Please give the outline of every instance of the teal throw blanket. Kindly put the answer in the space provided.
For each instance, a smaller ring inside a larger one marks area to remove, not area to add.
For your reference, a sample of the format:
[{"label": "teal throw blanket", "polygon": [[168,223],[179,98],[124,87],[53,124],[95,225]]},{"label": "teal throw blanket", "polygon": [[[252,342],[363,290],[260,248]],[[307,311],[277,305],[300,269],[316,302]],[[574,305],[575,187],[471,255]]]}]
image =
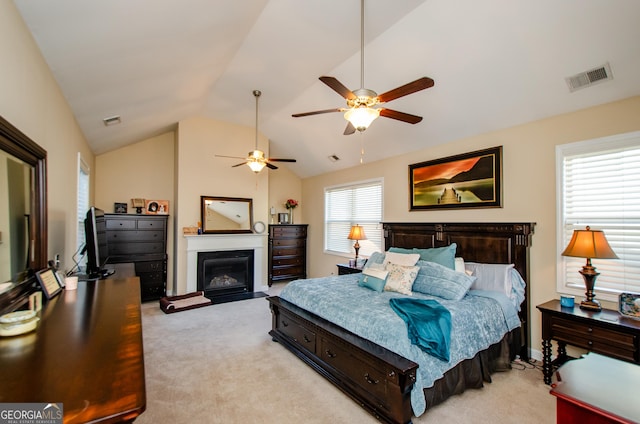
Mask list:
[{"label": "teal throw blanket", "polygon": [[392,298],[389,301],[391,307],[406,323],[410,341],[427,353],[444,361],[449,361],[450,355],[451,315],[449,311],[435,300],[423,299],[401,298]]}]

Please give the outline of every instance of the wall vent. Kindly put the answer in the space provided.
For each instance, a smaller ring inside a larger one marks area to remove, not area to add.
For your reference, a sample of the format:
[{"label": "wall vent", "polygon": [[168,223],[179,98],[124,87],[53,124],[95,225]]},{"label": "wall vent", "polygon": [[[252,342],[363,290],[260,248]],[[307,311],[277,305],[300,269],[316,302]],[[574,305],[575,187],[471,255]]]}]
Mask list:
[{"label": "wall vent", "polygon": [[337,156],[338,155],[333,154],[329,156],[328,157],[331,162],[335,162],[341,159]]},{"label": "wall vent", "polygon": [[565,78],[571,92],[594,85],[595,84],[613,79],[609,63],[608,62],[599,67]]}]

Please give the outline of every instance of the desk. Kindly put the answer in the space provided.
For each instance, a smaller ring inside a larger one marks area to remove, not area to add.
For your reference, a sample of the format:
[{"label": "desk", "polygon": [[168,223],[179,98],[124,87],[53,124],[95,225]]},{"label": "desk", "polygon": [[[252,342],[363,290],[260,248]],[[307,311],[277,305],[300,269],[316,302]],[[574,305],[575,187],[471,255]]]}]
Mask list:
[{"label": "desk", "polygon": [[561,366],[556,373],[558,382],[551,390],[551,394],[557,397],[557,424],[590,424],[631,423],[640,422],[640,405],[636,388],[640,377],[640,366],[593,353],[590,353],[581,359],[570,361]]},{"label": "desk", "polygon": [[101,422],[108,423],[132,421],[146,409],[146,402],[140,300],[140,285],[138,277],[134,278],[79,282],[77,290],[63,292],[47,303],[41,312],[38,328],[33,332],[16,337],[0,338],[0,403],[12,402],[29,403],[63,403],[65,423]]}]

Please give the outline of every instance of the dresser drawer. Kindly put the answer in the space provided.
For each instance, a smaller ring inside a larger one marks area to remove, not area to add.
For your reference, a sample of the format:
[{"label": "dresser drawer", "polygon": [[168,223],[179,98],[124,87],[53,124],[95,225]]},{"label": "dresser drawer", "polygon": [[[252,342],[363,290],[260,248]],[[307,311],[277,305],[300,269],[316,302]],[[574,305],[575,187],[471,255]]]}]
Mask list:
[{"label": "dresser drawer", "polygon": [[300,346],[309,351],[315,354],[316,350],[316,334],[286,314],[280,314],[278,317],[278,327],[286,336],[290,338]]},{"label": "dresser drawer", "polygon": [[163,261],[145,261],[141,262],[135,262],[135,269],[136,273],[160,272],[164,272],[165,262]]},{"label": "dresser drawer", "polygon": [[299,257],[275,257],[272,261],[272,266],[274,267],[287,266],[301,266],[303,263],[303,258],[298,256]]},{"label": "dresser drawer", "polygon": [[559,317],[552,317],[551,320],[552,331],[555,339],[562,342],[587,349],[594,352],[608,355],[630,361],[635,361],[636,345],[636,335],[621,332],[604,327],[598,326],[596,321],[587,323],[572,321]]},{"label": "dresser drawer", "polygon": [[158,229],[162,231],[164,231],[165,225],[165,221],[156,220],[152,219],[139,219],[137,222],[137,228],[140,229],[144,230],[149,229]]},{"label": "dresser drawer", "polygon": [[164,242],[159,242],[135,243],[136,242],[128,243],[109,243],[108,246],[110,255],[125,255],[148,254],[165,253],[165,247]]},{"label": "dresser drawer", "polygon": [[273,237],[282,238],[286,237],[291,238],[306,238],[306,226],[279,226],[271,228],[271,233]]},{"label": "dresser drawer", "polygon": [[163,242],[166,234],[162,231],[157,231],[153,230],[145,231],[132,230],[130,231],[113,231],[107,232],[107,242],[128,242],[135,241],[139,242],[154,241],[158,241]]},{"label": "dresser drawer", "polygon": [[272,272],[272,277],[282,277],[299,278],[304,275],[304,270],[302,266],[283,266],[281,267],[273,267]]},{"label": "dresser drawer", "polygon": [[306,239],[275,239],[271,241],[274,250],[278,248],[303,248],[306,244]]},{"label": "dresser drawer", "polygon": [[106,228],[112,230],[120,229],[127,230],[131,230],[136,228],[136,220],[132,219],[106,219]]}]

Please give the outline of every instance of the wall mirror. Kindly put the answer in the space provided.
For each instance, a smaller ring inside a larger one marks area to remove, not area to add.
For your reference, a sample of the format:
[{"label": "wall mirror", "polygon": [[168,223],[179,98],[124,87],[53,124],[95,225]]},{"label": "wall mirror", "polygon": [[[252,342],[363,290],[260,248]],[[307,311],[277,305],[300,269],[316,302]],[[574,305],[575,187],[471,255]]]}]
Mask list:
[{"label": "wall mirror", "polygon": [[28,300],[28,295],[34,290],[35,272],[45,268],[47,264],[47,217],[46,194],[46,151],[0,116],[0,205],[4,205],[0,209],[0,315],[15,309]]},{"label": "wall mirror", "polygon": [[252,199],[248,198],[219,197],[209,196],[201,196],[201,220],[203,233],[252,233],[253,221],[253,216]]}]

